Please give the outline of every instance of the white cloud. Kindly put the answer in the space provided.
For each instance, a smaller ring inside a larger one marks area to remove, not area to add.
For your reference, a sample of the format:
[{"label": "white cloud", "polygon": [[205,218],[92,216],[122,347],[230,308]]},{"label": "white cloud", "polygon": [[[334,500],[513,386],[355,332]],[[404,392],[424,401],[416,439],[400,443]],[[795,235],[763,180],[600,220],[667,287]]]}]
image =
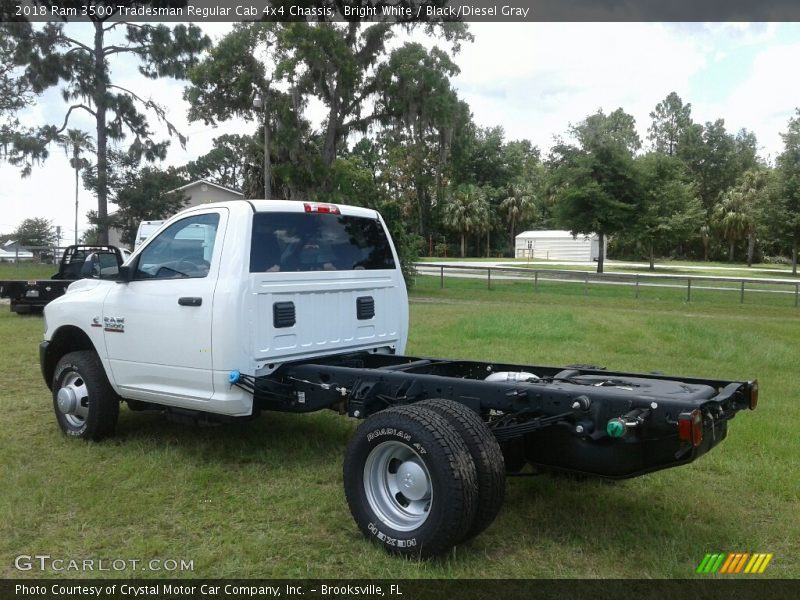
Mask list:
[{"label": "white cloud", "polygon": [[521,24],[476,24],[471,27],[477,39],[474,44],[466,46],[457,59],[463,71],[456,79],[456,86],[472,108],[476,121],[483,126],[503,125],[509,138],[528,138],[544,149],[549,148],[553,135],[563,134],[571,123],[576,123],[600,108],[608,112],[620,107],[635,116],[641,136],[646,136],[650,110],[673,89],[684,97],[688,96],[690,77],[707,65],[706,51],[699,42],[658,24],[625,23]]},{"label": "white cloud", "polygon": [[800,42],[773,46],[764,46],[754,57],[751,70],[743,76],[742,82],[735,86],[724,102],[714,106],[707,107],[705,112],[716,111],[717,116],[725,116],[727,128],[732,132],[745,127],[754,132],[765,154],[769,154],[772,159],[782,150],[783,144],[779,134],[785,130],[789,117],[794,115],[795,108],[800,107],[800,79],[792,76],[789,65],[800,64]]}]

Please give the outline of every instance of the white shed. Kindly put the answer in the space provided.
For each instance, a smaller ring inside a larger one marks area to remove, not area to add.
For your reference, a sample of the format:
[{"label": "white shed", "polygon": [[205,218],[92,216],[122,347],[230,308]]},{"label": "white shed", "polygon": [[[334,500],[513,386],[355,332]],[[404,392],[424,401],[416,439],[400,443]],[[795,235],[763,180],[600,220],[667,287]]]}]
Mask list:
[{"label": "white shed", "polygon": [[[549,230],[545,231],[525,231],[515,237],[515,258],[522,258],[577,261],[588,262],[597,260],[599,256],[599,237],[595,234],[574,236],[568,231]],[[607,248],[607,237],[604,246],[604,258]]]}]

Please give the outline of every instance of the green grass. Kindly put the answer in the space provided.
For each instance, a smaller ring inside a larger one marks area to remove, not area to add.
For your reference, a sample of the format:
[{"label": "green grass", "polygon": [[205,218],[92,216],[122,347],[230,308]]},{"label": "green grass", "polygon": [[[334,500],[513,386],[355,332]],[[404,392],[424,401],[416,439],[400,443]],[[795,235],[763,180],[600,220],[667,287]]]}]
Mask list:
[{"label": "green grass", "polygon": [[[42,553],[56,557],[194,560],[194,572],[175,575],[201,577],[367,577],[414,578],[623,577],[690,578],[706,552],[774,552],[767,576],[800,577],[800,485],[800,426],[797,342],[800,337],[800,311],[785,306],[723,304],[650,297],[646,303],[619,294],[520,293],[511,284],[491,291],[463,286],[412,291],[409,354],[541,364],[596,363],[613,369],[739,379],[759,377],[762,401],[757,411],[741,413],[730,425],[728,439],[694,464],[614,484],[546,477],[510,479],[504,509],[487,532],[441,559],[423,562],[392,558],[361,538],[348,512],[341,485],[342,452],[355,423],[329,412],[304,416],[267,414],[255,421],[210,428],[171,424],[158,415],[121,411],[117,437],[99,444],[68,440],[57,430],[48,392],[39,375],[36,347],[42,335],[42,319],[0,312],[0,425],[4,430],[0,466],[0,577],[38,576],[37,572],[20,573],[11,568],[16,555]],[[122,576],[161,576],[165,573],[127,571]]]},{"label": "green grass", "polygon": [[46,264],[39,264],[27,262],[21,262],[19,263],[0,263],[0,280],[16,280],[49,279],[52,275],[58,271],[58,265]]}]

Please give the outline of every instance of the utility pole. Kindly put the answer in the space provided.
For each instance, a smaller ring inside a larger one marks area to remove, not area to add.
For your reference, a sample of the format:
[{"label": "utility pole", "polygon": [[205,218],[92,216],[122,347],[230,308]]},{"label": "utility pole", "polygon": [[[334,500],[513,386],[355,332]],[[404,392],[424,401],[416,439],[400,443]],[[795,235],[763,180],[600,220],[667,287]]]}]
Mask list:
[{"label": "utility pole", "polygon": [[270,146],[270,136],[268,115],[267,108],[267,99],[269,91],[268,83],[263,95],[257,92],[253,100],[253,107],[257,109],[261,108],[263,112],[264,142],[264,199],[270,199],[272,195],[271,188],[271,169]]}]

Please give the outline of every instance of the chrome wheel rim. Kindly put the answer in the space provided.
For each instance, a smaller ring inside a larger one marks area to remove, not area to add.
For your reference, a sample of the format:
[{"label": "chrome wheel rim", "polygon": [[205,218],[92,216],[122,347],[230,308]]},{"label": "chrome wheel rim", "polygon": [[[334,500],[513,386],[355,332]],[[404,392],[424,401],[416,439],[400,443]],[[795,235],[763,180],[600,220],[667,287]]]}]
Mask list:
[{"label": "chrome wheel rim", "polygon": [[367,458],[364,469],[364,486],[367,499],[371,509],[383,523],[398,531],[411,531],[421,526],[428,518],[433,499],[432,481],[429,471],[419,455],[407,445],[394,441],[388,441],[380,444],[371,451]]},{"label": "chrome wheel rim", "polygon": [[56,399],[59,412],[63,415],[66,422],[73,428],[79,428],[84,425],[89,411],[89,393],[83,378],[78,372],[70,372],[65,378],[60,389],[58,390]]}]

